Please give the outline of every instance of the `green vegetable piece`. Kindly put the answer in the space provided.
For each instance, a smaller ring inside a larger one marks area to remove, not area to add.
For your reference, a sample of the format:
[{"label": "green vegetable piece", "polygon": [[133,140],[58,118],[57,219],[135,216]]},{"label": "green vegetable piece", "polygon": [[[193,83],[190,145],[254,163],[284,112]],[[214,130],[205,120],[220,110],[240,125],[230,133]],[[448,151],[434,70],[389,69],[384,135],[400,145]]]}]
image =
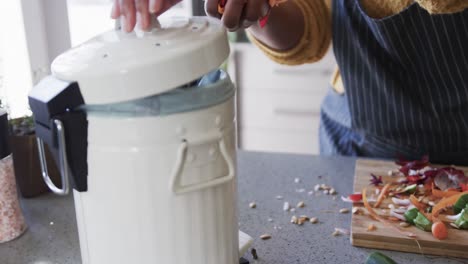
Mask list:
[{"label": "green vegetable piece", "polygon": [[397,264],[394,260],[387,256],[379,252],[374,252],[370,254],[366,260],[365,264]]},{"label": "green vegetable piece", "polygon": [[432,222],[427,219],[424,215],[419,212],[418,212],[417,216],[414,220],[414,222],[415,226],[422,230],[429,232],[431,231],[432,226]]},{"label": "green vegetable piece", "polygon": [[405,212],[404,216],[407,222],[409,223],[414,224],[414,220],[415,220],[419,212],[417,208],[413,208]]},{"label": "green vegetable piece", "polygon": [[403,191],[405,193],[411,193],[411,194],[416,192],[417,188],[417,184],[412,184],[414,185],[410,185],[406,187]]},{"label": "green vegetable piece", "polygon": [[[461,229],[468,229],[468,209],[463,209],[461,214],[459,218],[455,221],[455,225],[459,227]],[[468,208],[468,206],[466,207]]]},{"label": "green vegetable piece", "polygon": [[454,205],[453,208],[455,214],[459,214],[467,205],[468,207],[468,194],[465,194],[461,196]]}]

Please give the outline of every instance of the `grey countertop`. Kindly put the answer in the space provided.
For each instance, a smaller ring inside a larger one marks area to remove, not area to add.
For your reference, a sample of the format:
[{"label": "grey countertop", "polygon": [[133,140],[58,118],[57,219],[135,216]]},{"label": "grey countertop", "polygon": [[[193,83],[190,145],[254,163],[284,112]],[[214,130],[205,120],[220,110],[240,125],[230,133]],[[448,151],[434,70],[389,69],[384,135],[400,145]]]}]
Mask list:
[{"label": "grey countertop", "polygon": [[[351,214],[338,214],[339,208],[350,207],[338,198],[341,194],[351,193],[352,189],[355,159],[342,157],[324,157],[300,155],[241,152],[238,153],[239,205],[239,228],[255,238],[254,246],[260,258],[254,262],[249,252],[245,257],[253,263],[265,264],[320,263],[363,263],[371,250],[351,246],[349,236],[332,236],[335,227],[349,229]],[[59,197],[48,194],[37,198],[22,200],[22,205],[29,227],[26,233],[16,240],[0,245],[0,264],[77,264],[81,262],[73,201],[72,197]],[[468,261],[395,252],[383,251],[399,263],[467,263]],[[323,183],[333,187],[339,192],[335,201],[331,195],[307,194],[317,184]],[[319,217],[319,223],[314,225],[310,223],[299,226],[289,223],[292,214]],[[294,206],[301,200],[307,205],[293,213],[283,211],[283,204],[286,200]],[[257,238],[264,233],[272,234],[272,239],[264,241]],[[249,202],[255,202],[258,206],[254,209],[249,208]],[[283,196],[284,200],[278,200],[275,196]],[[295,178],[301,179],[299,183],[295,183]]]}]

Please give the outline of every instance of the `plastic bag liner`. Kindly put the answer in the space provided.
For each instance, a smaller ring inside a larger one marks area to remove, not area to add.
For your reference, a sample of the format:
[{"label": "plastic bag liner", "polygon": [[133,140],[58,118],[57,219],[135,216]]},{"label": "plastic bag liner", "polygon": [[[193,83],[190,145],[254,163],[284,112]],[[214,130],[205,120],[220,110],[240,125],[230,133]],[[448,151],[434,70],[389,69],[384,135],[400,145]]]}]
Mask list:
[{"label": "plastic bag liner", "polygon": [[220,104],[233,96],[235,92],[234,86],[226,72],[220,70],[216,70],[193,82],[165,93],[140,99],[117,103],[101,105],[83,105],[78,108],[85,111],[90,115],[102,115],[110,117],[124,117],[159,116],[191,111],[201,109]]}]

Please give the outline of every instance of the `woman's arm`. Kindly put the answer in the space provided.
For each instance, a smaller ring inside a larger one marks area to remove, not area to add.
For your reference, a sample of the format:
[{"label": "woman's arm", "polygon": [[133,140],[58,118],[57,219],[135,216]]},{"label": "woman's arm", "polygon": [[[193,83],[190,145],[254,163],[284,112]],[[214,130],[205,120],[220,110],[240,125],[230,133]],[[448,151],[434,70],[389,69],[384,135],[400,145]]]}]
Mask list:
[{"label": "woman's arm", "polygon": [[269,10],[268,0],[227,0],[223,14],[219,14],[218,5],[219,0],[207,0],[205,5],[206,13],[210,16],[220,18],[225,26],[231,31],[235,31],[241,28],[249,28],[253,36],[268,46],[280,50],[286,50],[292,48],[298,43],[304,32],[304,21],[303,14],[296,4],[291,0],[272,8],[269,17],[267,25],[263,28],[260,27],[258,22]]},{"label": "woman's arm", "polygon": [[[287,34],[289,30],[287,27],[289,24],[284,23],[281,31],[276,32],[277,28],[282,26],[273,23],[281,23],[281,17],[273,22],[263,29],[255,27],[249,30],[249,36],[252,42],[260,48],[269,58],[278,63],[289,65],[296,65],[318,61],[325,55],[330,45],[332,32],[331,21],[331,2],[327,0],[290,0],[288,3],[298,9],[302,15],[297,17],[303,18],[303,25],[299,40],[294,39],[294,42],[284,43],[280,43],[285,46],[281,46],[274,42],[282,39],[283,34]],[[289,44],[289,47],[285,47]]]},{"label": "woman's arm", "polygon": [[303,14],[298,5],[292,2],[294,0],[284,3],[277,7],[272,8],[267,25],[262,29],[257,22],[249,28],[249,31],[253,37],[270,47],[277,50],[289,50],[295,47],[299,42],[304,34],[305,24],[305,20]]}]

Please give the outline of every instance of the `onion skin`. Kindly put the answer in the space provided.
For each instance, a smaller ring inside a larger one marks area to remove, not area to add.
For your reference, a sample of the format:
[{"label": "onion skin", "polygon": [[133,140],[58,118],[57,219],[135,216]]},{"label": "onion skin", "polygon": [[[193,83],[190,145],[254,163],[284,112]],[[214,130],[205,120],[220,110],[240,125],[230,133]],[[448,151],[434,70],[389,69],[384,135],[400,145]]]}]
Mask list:
[{"label": "onion skin", "polygon": [[397,199],[399,198],[392,197],[392,202],[397,205],[406,206],[412,205],[411,204],[411,203],[409,199]]},{"label": "onion skin", "polygon": [[452,223],[456,221],[461,215],[462,213],[457,214],[459,215],[439,215],[438,218],[439,219],[444,222]]},{"label": "onion skin", "polygon": [[402,221],[406,221],[405,217],[402,215],[397,213],[393,210],[391,210],[390,213],[390,215],[396,218],[397,218]]}]

